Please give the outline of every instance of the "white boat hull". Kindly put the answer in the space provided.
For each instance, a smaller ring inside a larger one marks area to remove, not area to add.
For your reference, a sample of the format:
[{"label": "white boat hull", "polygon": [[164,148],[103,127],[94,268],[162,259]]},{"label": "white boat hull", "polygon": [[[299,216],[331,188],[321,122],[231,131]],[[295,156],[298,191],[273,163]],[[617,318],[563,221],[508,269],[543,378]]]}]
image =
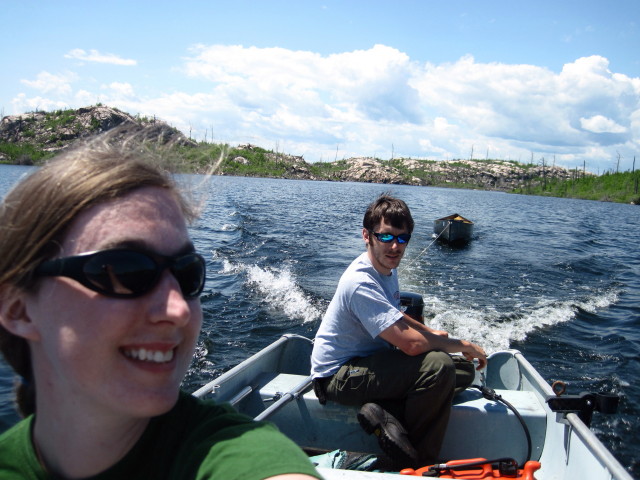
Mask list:
[{"label": "white boat hull", "polygon": [[[380,451],[375,437],[366,435],[356,420],[357,409],[330,402],[321,406],[310,386],[310,366],[311,340],[297,335],[286,335],[272,344],[195,392],[197,397],[209,397],[221,402],[230,402],[241,412],[258,419],[267,419],[308,452],[320,452],[340,450],[378,455]],[[545,400],[554,393],[551,388],[531,365],[517,350],[506,350],[491,355],[485,375],[476,377],[475,381],[493,389],[516,408],[528,427],[531,439],[531,460],[539,461],[542,467],[534,474],[537,480],[561,479],[628,480],[633,479],[575,413],[561,414],[552,411]],[[455,397],[451,416],[441,453],[443,460],[511,457],[521,464],[527,459],[528,445],[524,431],[517,417],[504,404],[485,399],[477,389],[469,389]],[[328,479],[372,479],[399,478],[394,474],[346,470],[322,469],[321,474]]]}]

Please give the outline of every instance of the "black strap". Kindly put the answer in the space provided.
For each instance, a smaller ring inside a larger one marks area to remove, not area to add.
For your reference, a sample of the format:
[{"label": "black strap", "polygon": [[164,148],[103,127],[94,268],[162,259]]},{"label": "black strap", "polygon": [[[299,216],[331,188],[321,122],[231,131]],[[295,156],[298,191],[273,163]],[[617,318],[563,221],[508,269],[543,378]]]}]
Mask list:
[{"label": "black strap", "polygon": [[313,381],[313,390],[321,405],[326,405],[326,395],[325,382],[330,378],[315,378]]},{"label": "black strap", "polygon": [[471,387],[477,388],[482,394],[484,398],[502,403],[511,410],[519,421],[523,429],[527,442],[527,454],[525,459],[521,464],[523,467],[525,463],[531,459],[532,447],[532,442],[529,430],[523,418],[514,406],[507,401],[500,395],[495,392],[492,388],[478,385],[472,385]]}]

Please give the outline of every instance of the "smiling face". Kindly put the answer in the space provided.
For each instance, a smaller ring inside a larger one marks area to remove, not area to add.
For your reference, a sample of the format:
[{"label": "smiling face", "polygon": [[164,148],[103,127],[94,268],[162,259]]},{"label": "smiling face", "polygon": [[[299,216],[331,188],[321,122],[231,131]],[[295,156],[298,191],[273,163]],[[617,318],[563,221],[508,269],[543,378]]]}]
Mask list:
[{"label": "smiling face", "polygon": [[[177,281],[167,269],[155,289],[140,297],[131,299],[109,298],[86,288],[74,280],[64,277],[48,277],[40,279],[40,287],[25,299],[26,316],[32,324],[29,338],[37,390],[38,413],[54,408],[82,408],[95,415],[102,413],[144,418],[165,413],[175,404],[181,382],[191,361],[202,322],[202,313],[199,299],[184,300]],[[173,255],[192,247],[181,209],[168,190],[155,187],[143,187],[116,200],[91,207],[76,218],[63,239],[60,257],[117,247],[139,247],[165,255]]]},{"label": "smiling face", "polygon": [[[370,235],[369,231],[363,228],[363,238],[367,247],[367,253],[375,269],[380,273],[384,275],[391,275],[391,270],[398,267],[403,256],[408,243],[400,244],[395,240],[389,243],[380,242],[374,235]],[[410,233],[406,227],[401,229],[394,227],[383,219],[380,223],[373,228],[373,232],[378,233],[389,233],[396,236],[405,233]]]}]

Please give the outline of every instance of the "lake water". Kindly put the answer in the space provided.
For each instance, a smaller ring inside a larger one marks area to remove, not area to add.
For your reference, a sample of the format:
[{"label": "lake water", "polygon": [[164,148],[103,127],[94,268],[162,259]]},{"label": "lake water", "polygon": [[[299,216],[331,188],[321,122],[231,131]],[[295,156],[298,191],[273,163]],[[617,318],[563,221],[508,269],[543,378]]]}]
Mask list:
[{"label": "lake water", "polygon": [[[364,209],[379,194],[388,190],[408,202],[417,225],[400,270],[401,289],[422,293],[429,325],[483,345],[489,353],[504,348],[518,348],[548,381],[563,380],[568,384],[568,393],[578,394],[585,391],[614,392],[622,396],[618,414],[607,416],[595,412],[592,429],[634,477],[640,478],[640,418],[638,373],[640,366],[640,208],[636,206],[488,192],[421,187],[222,177],[206,178],[194,175],[181,178],[204,191],[202,219],[190,229],[198,250],[208,258],[207,284],[202,299],[205,321],[197,353],[184,385],[190,392],[289,331],[313,337],[344,268],[364,249],[360,231]],[[455,249],[432,242],[432,220],[455,212],[475,221],[475,235],[469,246]],[[0,360],[0,431],[16,421],[11,402],[12,374]],[[0,166],[0,195],[4,193],[30,167]]]}]

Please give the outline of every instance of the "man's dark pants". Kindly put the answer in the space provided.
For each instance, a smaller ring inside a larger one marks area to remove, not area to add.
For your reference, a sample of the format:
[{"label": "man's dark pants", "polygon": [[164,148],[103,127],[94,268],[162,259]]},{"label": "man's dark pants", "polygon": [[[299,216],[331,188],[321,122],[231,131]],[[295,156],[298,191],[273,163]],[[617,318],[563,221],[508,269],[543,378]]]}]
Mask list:
[{"label": "man's dark pants", "polygon": [[360,406],[369,402],[377,403],[390,412],[405,425],[412,443],[418,452],[425,466],[439,461],[438,457],[450,415],[452,399],[454,394],[465,389],[474,381],[474,364],[461,357],[453,357],[443,352],[433,351],[411,357],[396,349],[381,351],[367,357],[357,357],[350,360],[325,384],[326,398],[347,405]]}]

